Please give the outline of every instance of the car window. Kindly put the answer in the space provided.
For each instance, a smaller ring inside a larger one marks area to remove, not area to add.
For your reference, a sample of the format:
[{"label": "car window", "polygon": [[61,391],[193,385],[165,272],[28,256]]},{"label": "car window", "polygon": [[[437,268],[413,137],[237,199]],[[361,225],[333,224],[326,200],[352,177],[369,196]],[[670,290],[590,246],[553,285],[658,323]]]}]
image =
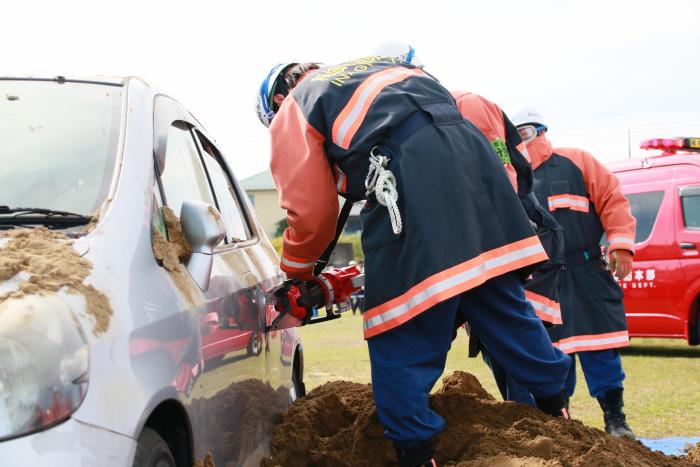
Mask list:
[{"label": "car window", "polygon": [[664,191],[649,192],[625,195],[629,201],[632,214],[637,219],[635,242],[640,243],[647,240],[651,232],[659,211],[660,206],[664,195]]},{"label": "car window", "polygon": [[682,195],[681,198],[684,223],[685,227],[691,229],[700,229],[700,194],[697,189],[691,191],[692,194],[688,195]]},{"label": "car window", "polygon": [[215,205],[214,199],[209,186],[206,175],[202,167],[195,142],[189,129],[184,123],[177,122],[169,128],[165,157],[165,165],[161,177],[166,203],[179,217],[182,204],[185,199],[193,199]]},{"label": "car window", "polygon": [[101,84],[49,81],[2,80],[0,86],[0,204],[12,207],[32,207],[68,211],[89,215],[100,206],[108,194],[112,181],[120,136],[122,99],[125,94],[121,86]]},{"label": "car window", "polygon": [[213,145],[202,135],[198,132],[195,132],[201,144],[202,150],[202,156],[214,190],[218,204],[218,208],[222,215],[224,220],[227,234],[226,239],[228,243],[234,243],[247,240],[252,237],[251,230],[248,224],[234,187],[226,173],[220,162],[221,158],[220,154]]}]

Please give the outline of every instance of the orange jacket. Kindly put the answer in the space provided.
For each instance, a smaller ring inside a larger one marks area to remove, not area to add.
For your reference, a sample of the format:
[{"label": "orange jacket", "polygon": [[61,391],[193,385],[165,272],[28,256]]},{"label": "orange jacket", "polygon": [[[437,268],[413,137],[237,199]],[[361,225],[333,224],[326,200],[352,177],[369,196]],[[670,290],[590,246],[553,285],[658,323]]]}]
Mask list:
[{"label": "orange jacket", "polygon": [[[460,113],[483,133],[491,144],[503,163],[510,181],[516,191],[518,189],[516,171],[509,159],[506,153],[503,152],[507,142],[506,129],[503,111],[496,104],[481,96],[473,93],[461,91],[453,91],[452,94],[455,99]],[[516,149],[529,161],[525,143],[521,142],[516,145]]]},{"label": "orange jacket", "polygon": [[[473,93],[453,90],[452,94],[455,99],[460,113],[480,130],[491,144],[502,162],[511,183],[516,192],[529,190],[530,183],[525,187],[518,187],[518,174],[511,158],[522,155],[529,164],[525,142],[521,140],[515,128],[505,115],[500,107],[482,96]],[[562,324],[560,308],[557,297],[559,268],[546,268],[534,273],[530,280],[526,282],[526,296],[533,306],[537,315],[543,320],[555,324]]]},{"label": "orange jacket", "polygon": [[287,211],[288,228],[283,233],[283,250],[280,267],[289,276],[307,280],[313,277],[312,273],[315,262],[321,255],[334,236],[339,209],[337,186],[338,176],[333,174],[323,149],[324,137],[308,123],[295,99],[287,97],[282,104],[277,116],[270,126],[272,146],[271,157],[271,171],[280,195],[280,206]]},{"label": "orange jacket", "polygon": [[[581,172],[589,198],[582,200],[587,206],[589,201],[593,203],[596,212],[605,232],[609,245],[609,252],[619,249],[624,249],[634,253],[636,219],[632,216],[629,203],[621,191],[619,182],[615,175],[589,153],[583,150],[574,148],[560,148],[552,149],[552,146],[544,134],[527,143],[528,152],[534,169],[538,168],[555,154],[562,156],[571,161]],[[554,210],[552,205],[550,199],[550,210]]]}]

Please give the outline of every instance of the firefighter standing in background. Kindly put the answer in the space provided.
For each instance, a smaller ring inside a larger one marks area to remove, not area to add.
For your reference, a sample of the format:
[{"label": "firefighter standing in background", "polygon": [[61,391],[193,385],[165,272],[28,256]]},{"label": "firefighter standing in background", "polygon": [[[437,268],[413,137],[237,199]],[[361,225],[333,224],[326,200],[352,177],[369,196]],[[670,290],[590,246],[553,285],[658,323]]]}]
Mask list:
[{"label": "firefighter standing in background", "polygon": [[290,227],[284,232],[281,267],[290,278],[310,279],[315,263],[334,236],[338,214],[338,194],[368,201],[362,213],[366,284],[363,326],[371,363],[372,385],[378,416],[395,448],[401,466],[434,465],[432,438],[444,428],[444,420],[428,407],[428,394],[442,372],[455,328],[468,320],[485,345],[514,378],[534,395],[539,409],[554,415],[562,415],[565,399],[563,384],[571,359],[552,346],[542,324],[525,299],[520,277],[547,258],[504,172],[484,136],[461,116],[450,93],[429,75],[401,58],[371,56],[320,69],[314,64],[283,64],[273,68],[263,82],[258,95],[258,117],[271,130],[271,168]]},{"label": "firefighter standing in background", "polygon": [[[631,273],[636,222],[616,177],[590,154],[580,149],[566,148],[553,149],[545,135],[547,128],[541,115],[533,109],[523,109],[516,114],[513,120],[527,146],[535,175],[534,191],[539,200],[564,228],[566,268],[562,276],[559,294],[563,323],[548,329],[554,345],[572,356],[578,355],[590,394],[597,399],[604,413],[605,430],[615,436],[635,437],[622,410],[624,373],[618,348],[629,345],[629,339],[621,289],[610,272],[621,279]],[[571,359],[571,368],[567,377],[567,393],[572,396],[576,383],[575,359]],[[601,255],[600,240],[606,234],[610,259],[609,271]]]},{"label": "firefighter standing in background", "polygon": [[[548,324],[562,324],[558,294],[559,276],[564,260],[564,246],[563,229],[540,204],[532,192],[533,174],[525,145],[515,127],[498,105],[479,95],[469,92],[457,91],[452,94],[462,115],[479,129],[491,144],[496,154],[506,170],[510,181],[521,200],[526,212],[537,228],[537,234],[550,259],[535,270],[525,283],[526,297],[533,307],[537,316]],[[492,370],[502,397],[507,400],[534,405],[534,398],[524,387],[516,383],[498,362],[489,353],[479,345],[478,336],[470,332],[469,356],[474,357],[481,351],[485,361]]]}]

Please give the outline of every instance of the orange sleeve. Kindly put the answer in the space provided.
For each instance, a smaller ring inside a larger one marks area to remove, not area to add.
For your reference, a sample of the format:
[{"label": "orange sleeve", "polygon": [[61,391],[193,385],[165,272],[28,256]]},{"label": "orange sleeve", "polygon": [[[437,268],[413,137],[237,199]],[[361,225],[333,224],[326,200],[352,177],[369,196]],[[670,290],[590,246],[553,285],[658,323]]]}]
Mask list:
[{"label": "orange sleeve", "polygon": [[334,177],[323,147],[324,137],[307,122],[297,102],[290,96],[283,103],[270,126],[271,138],[271,171],[279,193],[280,206],[287,211],[288,228],[284,231],[282,256],[280,268],[291,278],[308,279],[312,277],[314,264],[334,237],[338,213],[338,197],[335,187]]},{"label": "orange sleeve", "polygon": [[[489,142],[493,145],[495,141],[499,140],[505,143],[506,139],[502,110],[497,105],[480,95],[468,92],[458,91],[453,91],[452,95],[455,99],[458,109],[464,118],[468,120],[478,128],[485,136]],[[517,175],[516,170],[510,162],[504,162],[503,165],[510,182],[516,192],[518,191]]]},{"label": "orange sleeve", "polygon": [[566,156],[581,169],[590,198],[593,203],[605,231],[610,251],[621,249],[627,250],[634,253],[636,220],[632,215],[628,200],[622,193],[619,181],[615,175],[589,153],[578,149],[566,148],[558,148],[553,152]]}]

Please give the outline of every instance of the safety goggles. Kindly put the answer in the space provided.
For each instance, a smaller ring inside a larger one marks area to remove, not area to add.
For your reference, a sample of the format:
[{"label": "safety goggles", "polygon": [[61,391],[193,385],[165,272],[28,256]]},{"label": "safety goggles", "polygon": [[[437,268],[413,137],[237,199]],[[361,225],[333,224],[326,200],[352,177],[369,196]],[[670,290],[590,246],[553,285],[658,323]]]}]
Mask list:
[{"label": "safety goggles", "polygon": [[521,137],[524,142],[528,142],[538,136],[542,132],[547,130],[547,127],[543,125],[538,125],[528,124],[530,125],[525,125],[518,127],[518,131]]}]

